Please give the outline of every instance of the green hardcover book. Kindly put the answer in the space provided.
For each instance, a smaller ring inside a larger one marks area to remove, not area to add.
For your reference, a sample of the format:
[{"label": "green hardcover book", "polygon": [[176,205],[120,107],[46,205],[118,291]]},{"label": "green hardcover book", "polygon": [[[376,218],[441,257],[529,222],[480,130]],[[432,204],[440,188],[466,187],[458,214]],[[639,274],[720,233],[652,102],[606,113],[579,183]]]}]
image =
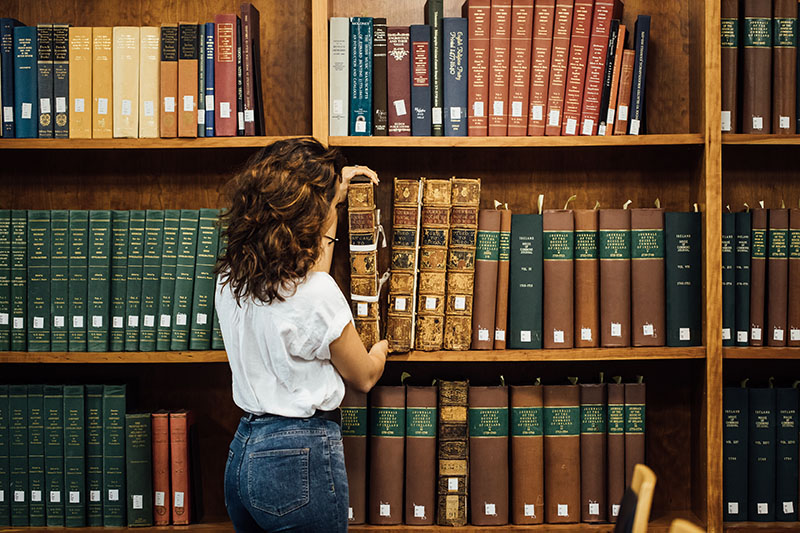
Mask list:
[{"label": "green hardcover book", "polygon": [[175,290],[173,294],[173,306],[171,340],[170,345],[170,350],[188,350],[190,329],[189,318],[191,312],[194,281],[199,212],[198,210],[181,210],[178,251],[176,273]]},{"label": "green hardcover book", "polygon": [[144,255],[143,260],[139,344],[140,351],[152,351],[156,349],[157,329],[156,319],[160,302],[160,282],[164,220],[164,210],[148,210],[146,213]]},{"label": "green hardcover book", "polygon": [[49,257],[50,247],[50,212],[43,210],[29,210],[28,215],[28,313],[27,333],[28,339],[28,351],[50,351],[50,261]]},{"label": "green hardcover book", "polygon": [[44,385],[28,385],[27,393],[28,397],[28,493],[30,502],[29,509],[29,519],[31,527],[44,527],[46,523],[44,492],[45,488],[45,477],[44,450],[45,446],[44,419]]},{"label": "green hardcover book", "polygon": [[442,32],[444,0],[427,0],[425,7],[425,23],[431,26],[430,70],[431,74],[431,102],[432,136],[444,136],[443,112],[444,101],[443,84],[443,60],[442,56],[443,44],[443,30]]},{"label": "green hardcover book", "polygon": [[103,482],[103,385],[85,385],[85,429],[86,489],[88,493],[87,504],[87,525],[91,527],[103,526],[103,500],[102,496]]},{"label": "green hardcover book", "polygon": [[9,386],[0,384],[0,528],[11,526],[10,517],[10,494],[9,490],[10,484],[9,443],[9,423],[10,419],[9,402]]},{"label": "green hardcover book", "polygon": [[667,212],[665,216],[665,265],[667,346],[696,346],[702,344],[702,311],[703,307],[702,282],[702,221],[700,213]]},{"label": "green hardcover book", "polygon": [[180,223],[180,210],[164,210],[163,240],[160,277],[158,314],[159,318],[157,332],[156,349],[162,351],[170,349],[173,302],[177,261],[178,243]]},{"label": "green hardcover book", "polygon": [[12,351],[26,351],[27,347],[26,322],[27,310],[26,306],[27,292],[27,210],[13,210],[11,216],[11,346]]},{"label": "green hardcover book", "polygon": [[144,245],[146,215],[145,211],[139,210],[130,211],[128,242],[127,259],[126,313],[125,326],[125,351],[137,351],[139,347],[140,322],[142,287],[142,280]]},{"label": "green hardcover book", "polygon": [[46,501],[46,522],[48,527],[65,527],[65,501],[64,482],[65,478],[64,465],[64,422],[63,387],[59,385],[44,385],[45,450],[45,486],[44,497]]},{"label": "green hardcover book", "polygon": [[112,226],[111,255],[110,322],[109,350],[117,352],[125,350],[125,321],[126,303],[128,236],[129,232],[129,212],[116,210],[111,213]]},{"label": "green hardcover book", "polygon": [[735,257],[736,213],[722,213],[722,220],[722,313],[723,317],[722,324],[722,338],[724,346],[735,346],[735,295],[736,285],[735,278],[736,272]]},{"label": "green hardcover book", "polygon": [[9,351],[11,346],[10,336],[11,330],[10,326],[11,306],[11,211],[7,209],[0,209],[0,351]]},{"label": "green hardcover book", "polygon": [[[212,343],[211,348],[214,350],[225,350],[224,343],[219,323],[219,319],[216,310],[214,310],[212,334]],[[226,227],[221,227],[218,242],[219,240],[218,258],[224,256],[227,246],[227,238]],[[215,278],[215,295],[216,293],[216,276]]]},{"label": "green hardcover book", "polygon": [[87,315],[88,319],[87,344],[88,352],[108,351],[109,345],[109,334],[110,263],[111,251],[111,213],[107,210],[94,210],[89,212],[89,244],[88,267]]},{"label": "green hardcover book", "polygon": [[50,295],[51,303],[50,307],[51,351],[58,352],[68,351],[69,273],[69,210],[54,210],[50,212],[51,220],[50,277]]},{"label": "green hardcover book", "polygon": [[735,314],[736,346],[749,346],[750,314],[750,265],[751,243],[751,212],[736,213],[735,220],[736,227],[735,248]]},{"label": "green hardcover book", "polygon": [[69,254],[69,297],[68,341],[69,351],[86,351],[87,347],[86,329],[88,262],[88,232],[89,226],[88,219],[89,213],[85,210],[71,210],[70,215]]},{"label": "green hardcover book", "polygon": [[125,435],[126,385],[104,385],[102,402],[103,436],[102,458],[103,464],[103,527],[126,527],[126,506],[124,500],[126,487],[125,482]]},{"label": "green hardcover book", "polygon": [[543,267],[543,226],[542,215],[534,214],[512,214],[509,286],[509,335],[507,343],[509,349],[540,349],[542,345]]},{"label": "green hardcover book", "polygon": [[11,526],[16,527],[27,527],[29,523],[28,478],[28,420],[27,385],[9,385],[9,484],[11,515]]},{"label": "green hardcover book", "polygon": [[189,348],[193,350],[207,350],[211,348],[212,325],[214,306],[215,278],[214,272],[218,251],[218,229],[216,223],[220,212],[215,209],[201,209],[199,213],[199,220],[195,269],[195,279],[192,305],[190,339]]},{"label": "green hardcover book", "polygon": [[153,526],[153,501],[151,447],[151,420],[150,413],[125,414],[126,432],[125,446],[126,462],[127,503],[127,527]]},{"label": "green hardcover book", "polygon": [[86,476],[85,455],[86,451],[85,442],[85,410],[84,385],[65,385],[63,391],[64,429],[65,526],[70,527],[86,527]]}]

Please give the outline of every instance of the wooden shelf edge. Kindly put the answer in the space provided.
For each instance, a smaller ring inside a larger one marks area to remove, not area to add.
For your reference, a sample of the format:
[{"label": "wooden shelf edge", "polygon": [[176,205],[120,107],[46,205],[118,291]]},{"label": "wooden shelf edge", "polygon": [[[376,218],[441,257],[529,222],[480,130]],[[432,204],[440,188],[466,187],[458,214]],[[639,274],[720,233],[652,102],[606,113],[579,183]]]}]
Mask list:
[{"label": "wooden shelf edge", "polygon": [[427,362],[513,362],[536,361],[576,361],[633,360],[686,359],[705,359],[705,346],[698,347],[612,348],[545,349],[537,350],[480,350],[458,351],[440,351],[432,352],[414,351],[404,354],[391,354],[386,361]]},{"label": "wooden shelf edge", "polygon": [[723,531],[757,531],[761,533],[766,533],[772,531],[778,531],[797,530],[800,526],[799,522],[723,522]]},{"label": "wooden shelf edge", "polygon": [[259,136],[237,137],[181,138],[99,139],[0,139],[0,149],[14,149],[31,150],[42,149],[75,150],[96,149],[100,150],[115,149],[207,149],[230,148],[259,148],[279,140],[303,137],[298,135],[290,136]]},{"label": "wooden shelf edge", "polygon": [[491,137],[369,137],[364,136],[328,137],[330,146],[347,147],[458,147],[481,148],[531,148],[638,146],[704,145],[703,134],[667,134],[632,136],[585,136]]},{"label": "wooden shelf edge", "polygon": [[225,350],[210,350],[206,351],[171,351],[149,352],[0,352],[0,363],[51,363],[114,364],[151,363],[218,363],[227,362],[227,356]]},{"label": "wooden shelf edge", "polygon": [[764,346],[760,347],[723,347],[723,359],[800,359],[800,347],[775,347]]},{"label": "wooden shelf edge", "polygon": [[800,135],[787,135],[765,134],[722,134],[722,145],[800,145]]}]

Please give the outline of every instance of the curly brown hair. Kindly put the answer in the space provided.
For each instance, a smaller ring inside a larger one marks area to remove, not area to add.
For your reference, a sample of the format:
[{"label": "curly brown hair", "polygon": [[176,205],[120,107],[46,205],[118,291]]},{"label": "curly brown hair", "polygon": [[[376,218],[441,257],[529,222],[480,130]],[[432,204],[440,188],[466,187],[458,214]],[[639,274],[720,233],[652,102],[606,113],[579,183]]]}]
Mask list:
[{"label": "curly brown hair", "polygon": [[323,227],[339,186],[342,168],[347,163],[339,150],[326,148],[312,138],[297,138],[278,141],[263,148],[249,161],[244,169],[227,184],[229,205],[220,220],[227,242],[227,251],[218,261],[215,272],[220,274],[223,284],[229,284],[238,304],[244,298],[250,297],[267,303],[284,300],[281,294],[292,290],[303,280],[320,256]]}]

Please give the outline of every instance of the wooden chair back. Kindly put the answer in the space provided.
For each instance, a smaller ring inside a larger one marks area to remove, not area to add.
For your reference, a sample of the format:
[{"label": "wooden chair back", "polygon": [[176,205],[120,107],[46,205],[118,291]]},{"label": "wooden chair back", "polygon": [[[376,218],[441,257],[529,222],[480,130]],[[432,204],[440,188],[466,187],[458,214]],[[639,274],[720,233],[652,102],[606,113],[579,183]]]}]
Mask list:
[{"label": "wooden chair back", "polygon": [[637,464],[634,469],[631,488],[637,495],[638,499],[633,524],[632,533],[646,533],[647,529],[654,491],[657,479],[655,474],[650,468],[643,464]]}]

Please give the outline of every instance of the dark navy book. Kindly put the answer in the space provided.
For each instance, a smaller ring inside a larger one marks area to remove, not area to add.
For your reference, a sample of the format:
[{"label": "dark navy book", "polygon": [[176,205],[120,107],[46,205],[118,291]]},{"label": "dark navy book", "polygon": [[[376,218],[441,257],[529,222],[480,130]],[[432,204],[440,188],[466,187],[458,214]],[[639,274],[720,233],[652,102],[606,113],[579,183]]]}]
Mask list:
[{"label": "dark navy book", "polygon": [[723,521],[747,521],[748,492],[748,389],[741,387],[725,387],[723,393]]},{"label": "dark navy book", "polygon": [[432,132],[431,115],[431,106],[432,102],[430,57],[431,27],[427,25],[411,25],[409,30],[410,36],[411,66],[411,128],[412,136],[431,136]]},{"label": "dark navy book", "polygon": [[466,18],[443,18],[443,26],[444,52],[443,57],[444,65],[444,131],[446,136],[467,136],[467,71],[468,61],[467,52],[468,26]]},{"label": "dark navy book", "polygon": [[798,485],[798,401],[800,397],[796,388],[776,388],[776,395],[776,498],[775,513],[777,521],[788,522],[797,521]]},{"label": "dark navy book", "polygon": [[630,107],[630,117],[628,125],[628,135],[646,134],[646,102],[645,98],[646,86],[646,75],[647,59],[650,29],[650,15],[639,15],[635,24],[634,34],[635,56]]},{"label": "dark navy book", "polygon": [[0,18],[0,64],[1,74],[0,87],[2,102],[2,137],[11,138],[15,137],[14,106],[14,27],[22,25],[18,20],[10,18]]},{"label": "dark navy book", "polygon": [[17,138],[38,138],[37,67],[37,28],[33,26],[19,26],[14,29],[14,118]]},{"label": "dark navy book", "polygon": [[776,515],[775,509],[776,483],[776,396],[774,388],[749,388],[748,439],[748,521],[769,522],[775,521]]}]

